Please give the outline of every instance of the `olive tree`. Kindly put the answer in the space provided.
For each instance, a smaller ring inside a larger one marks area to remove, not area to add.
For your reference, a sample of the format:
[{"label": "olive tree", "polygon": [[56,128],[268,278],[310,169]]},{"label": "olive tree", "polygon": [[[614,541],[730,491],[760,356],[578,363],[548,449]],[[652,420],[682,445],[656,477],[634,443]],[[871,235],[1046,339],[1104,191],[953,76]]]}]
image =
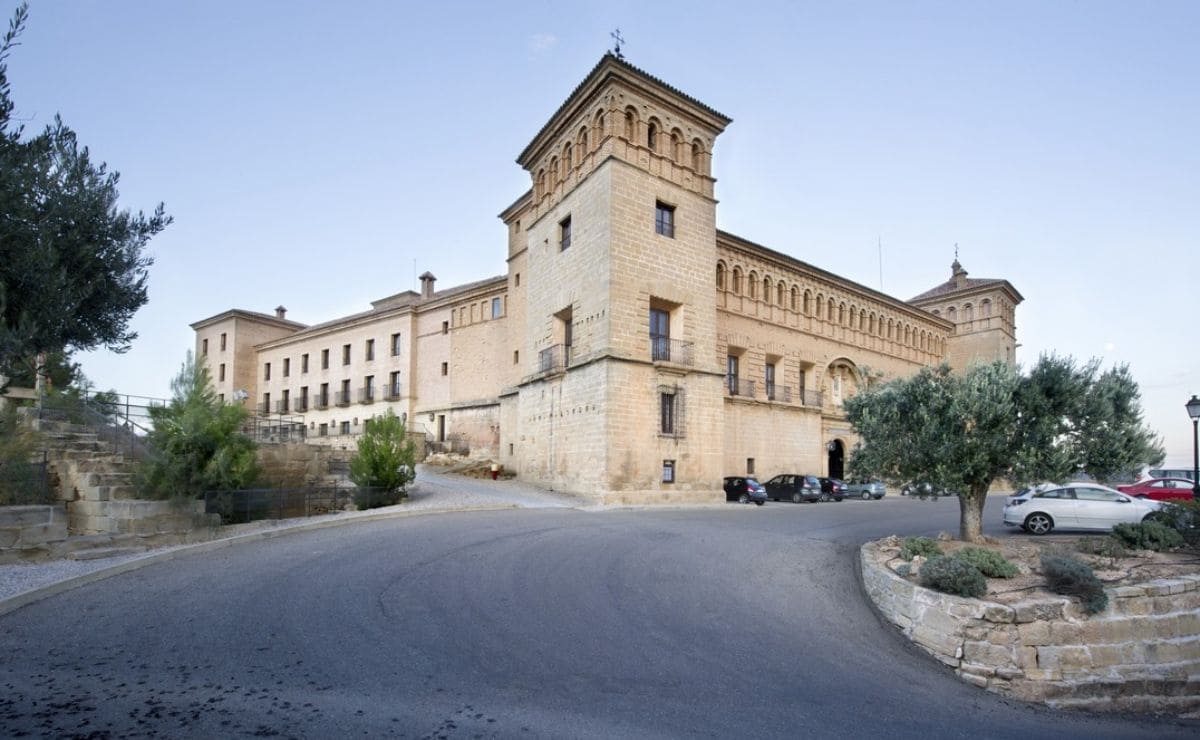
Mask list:
[{"label": "olive tree", "polygon": [[859,436],[849,462],[855,476],[875,476],[897,481],[928,480],[960,493],[960,538],[974,542],[982,538],[982,513],[988,490],[994,481],[1002,478],[1016,484],[1065,479],[1083,472],[1100,479],[1137,472],[1141,465],[1160,463],[1164,453],[1156,436],[1143,425],[1138,388],[1125,365],[1101,372],[1098,360],[1079,367],[1073,359],[1044,354],[1026,375],[1004,363],[978,364],[958,374],[945,365],[923,369],[915,375],[874,386],[845,401],[846,416]]}]

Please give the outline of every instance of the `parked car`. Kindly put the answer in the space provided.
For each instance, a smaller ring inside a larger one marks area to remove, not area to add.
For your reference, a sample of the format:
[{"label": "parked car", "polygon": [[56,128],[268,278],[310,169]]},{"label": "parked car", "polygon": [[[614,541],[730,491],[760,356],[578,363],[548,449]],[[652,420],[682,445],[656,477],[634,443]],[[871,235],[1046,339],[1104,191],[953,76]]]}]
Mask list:
[{"label": "parked car", "polygon": [[760,506],[766,502],[767,496],[766,490],[758,481],[751,477],[731,476],[724,478],[724,488],[727,501],[737,501],[741,503],[748,503],[752,502]]},{"label": "parked car", "polygon": [[1141,481],[1134,484],[1117,486],[1117,490],[1138,498],[1147,498],[1160,501],[1169,501],[1173,500],[1188,501],[1194,500],[1193,483],[1190,479],[1172,478],[1155,478]]},{"label": "parked car", "polygon": [[822,496],[820,483],[816,476],[796,474],[780,474],[767,481],[765,485],[768,497],[774,500],[790,500],[794,503],[820,501]]},{"label": "parked car", "polygon": [[887,492],[885,484],[883,482],[876,480],[857,479],[846,482],[846,488],[845,495],[851,497],[857,496],[865,500],[878,500],[884,497]]},{"label": "parked car", "polygon": [[837,478],[820,477],[819,480],[821,491],[821,501],[827,501],[832,500],[840,502],[844,499],[846,487],[844,482]]},{"label": "parked car", "polygon": [[899,495],[906,496],[932,496],[936,497],[955,496],[957,493],[927,481],[912,481],[902,485]]},{"label": "parked car", "polygon": [[1074,529],[1108,531],[1118,523],[1136,523],[1156,518],[1163,505],[1157,501],[1137,498],[1108,487],[1092,483],[1070,483],[1059,486],[1033,488],[1008,498],[1004,504],[1003,521],[1006,526],[1017,526],[1035,535],[1045,534],[1055,529]]}]

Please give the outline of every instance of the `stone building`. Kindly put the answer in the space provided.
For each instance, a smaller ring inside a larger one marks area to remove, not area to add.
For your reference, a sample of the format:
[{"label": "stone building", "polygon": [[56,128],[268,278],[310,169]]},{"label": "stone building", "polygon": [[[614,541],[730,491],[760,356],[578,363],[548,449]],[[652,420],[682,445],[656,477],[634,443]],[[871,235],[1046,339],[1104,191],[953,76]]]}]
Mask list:
[{"label": "stone building", "polygon": [[234,309],[195,323],[197,356],[207,362],[222,398],[253,403],[260,412],[297,420],[313,442],[352,443],[366,419],[391,407],[434,445],[496,458],[525,479],[613,504],[719,500],[722,476],[751,472],[763,479],[784,471],[840,475],[852,437],[841,403],[865,383],[902,375],[945,360],[960,368],[975,359],[1013,361],[1016,307],[1023,299],[1008,281],[970,279],[955,259],[950,280],[909,301],[899,300],[717,228],[712,161],[716,140],[732,119],[608,53],[562,104],[516,159],[530,176],[531,188],[499,214],[507,230],[507,274],[439,291],[430,272],[421,276],[422,288],[373,301],[368,311],[308,327],[288,320],[281,307],[272,315]]}]

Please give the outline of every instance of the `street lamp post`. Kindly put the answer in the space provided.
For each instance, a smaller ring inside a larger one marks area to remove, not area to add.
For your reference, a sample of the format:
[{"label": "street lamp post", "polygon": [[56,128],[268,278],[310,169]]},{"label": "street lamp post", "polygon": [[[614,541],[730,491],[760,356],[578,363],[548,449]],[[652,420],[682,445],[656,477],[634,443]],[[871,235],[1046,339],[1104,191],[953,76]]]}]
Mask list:
[{"label": "street lamp post", "polygon": [[1198,421],[1200,421],[1200,399],[1194,394],[1186,405],[1187,411],[1193,423],[1193,451],[1194,455],[1193,476],[1193,498],[1200,501],[1200,436],[1198,436]]}]

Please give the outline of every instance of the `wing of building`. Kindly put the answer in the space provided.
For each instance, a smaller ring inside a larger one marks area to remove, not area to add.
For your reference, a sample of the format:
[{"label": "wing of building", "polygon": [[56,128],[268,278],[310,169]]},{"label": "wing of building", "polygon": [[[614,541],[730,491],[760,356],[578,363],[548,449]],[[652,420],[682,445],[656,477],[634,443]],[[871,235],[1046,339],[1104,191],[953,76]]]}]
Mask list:
[{"label": "wing of building", "polygon": [[722,476],[752,474],[764,479],[783,472],[841,475],[853,438],[841,403],[865,384],[947,361],[959,368],[976,359],[1014,361],[1016,307],[1023,298],[1005,279],[970,279],[955,259],[949,281],[905,302],[717,228],[711,161],[716,140],[732,119],[611,54],[606,54],[516,158],[529,175],[532,187],[499,215],[507,229],[507,274],[440,291],[427,271],[421,288],[373,301],[368,311],[311,326],[288,321],[281,306],[273,315],[233,309],[195,323],[197,356],[207,363],[223,400],[255,404],[258,413],[288,420],[314,443],[351,444],[367,419],[391,407],[435,447],[495,458],[526,480],[615,504],[720,500]]}]

